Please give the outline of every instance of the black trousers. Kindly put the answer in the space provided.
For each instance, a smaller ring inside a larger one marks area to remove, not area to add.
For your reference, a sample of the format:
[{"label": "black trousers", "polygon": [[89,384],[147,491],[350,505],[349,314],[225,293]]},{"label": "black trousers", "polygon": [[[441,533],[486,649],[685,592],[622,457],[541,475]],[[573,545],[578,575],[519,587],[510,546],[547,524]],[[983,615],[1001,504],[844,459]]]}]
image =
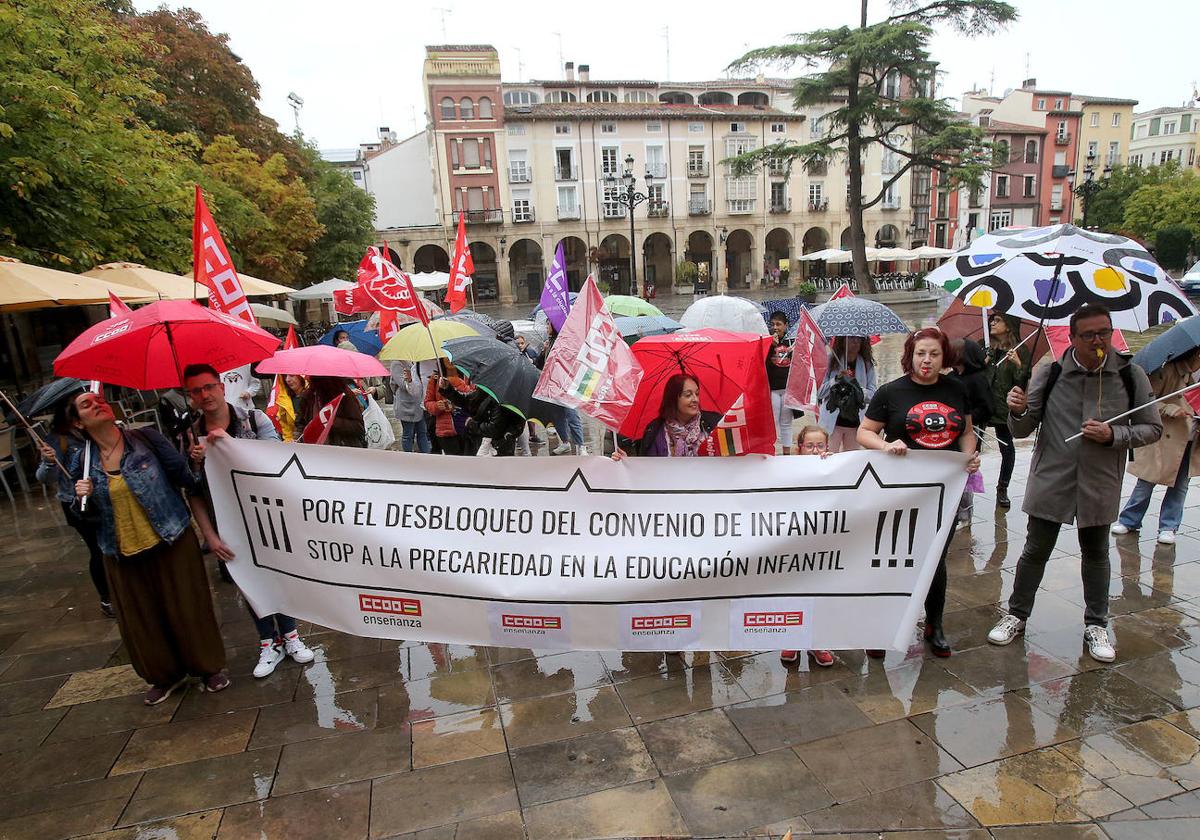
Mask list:
[{"label": "black trousers", "polygon": [[[1028,619],[1033,610],[1036,593],[1044,574],[1046,564],[1056,544],[1062,525],[1056,522],[1031,516],[1028,521],[1026,541],[1017,565],[1014,588],[1009,600],[1009,612],[1022,620]],[[1110,567],[1108,525],[1098,525],[1078,529],[1078,538],[1081,551],[1081,572],[1085,605],[1085,625],[1106,627],[1108,622]]]},{"label": "black trousers", "polygon": [[60,502],[67,522],[79,535],[84,542],[89,552],[89,574],[101,601],[110,604],[110,589],[104,566],[103,557],[98,541],[99,523],[82,517],[70,503]]}]

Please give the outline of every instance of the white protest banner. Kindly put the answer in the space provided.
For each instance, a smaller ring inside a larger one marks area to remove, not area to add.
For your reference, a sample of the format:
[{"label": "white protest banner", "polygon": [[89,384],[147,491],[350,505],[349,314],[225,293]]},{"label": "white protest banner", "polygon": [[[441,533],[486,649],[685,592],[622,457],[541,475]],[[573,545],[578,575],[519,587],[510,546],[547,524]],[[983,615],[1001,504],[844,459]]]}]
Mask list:
[{"label": "white protest banner", "polygon": [[520,460],[452,458],[393,452],[224,439],[211,443],[205,463],[221,535],[238,556],[228,567],[258,614],[281,612],[357,635],[470,644],[611,650],[898,648],[908,644],[965,484],[964,455],[946,452],[910,452],[905,458],[861,451],[832,456],[669,459],[537,458]]}]

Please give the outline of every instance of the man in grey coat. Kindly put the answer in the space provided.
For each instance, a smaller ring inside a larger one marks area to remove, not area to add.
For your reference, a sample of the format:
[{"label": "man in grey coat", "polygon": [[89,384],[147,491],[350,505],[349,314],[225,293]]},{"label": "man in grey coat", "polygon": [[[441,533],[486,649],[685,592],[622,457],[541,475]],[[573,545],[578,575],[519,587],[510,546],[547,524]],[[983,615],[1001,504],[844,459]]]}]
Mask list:
[{"label": "man in grey coat", "polygon": [[[1133,385],[1132,406],[1144,406],[1152,397],[1148,376],[1126,357],[1111,351],[1112,323],[1108,308],[1085,304],[1070,319],[1071,347],[1056,364],[1061,368],[1046,400],[1046,391],[1054,365],[1043,365],[1034,373],[1027,392],[1016,386],[1008,393],[1009,426],[1015,438],[1027,437],[1040,427],[1022,508],[1028,516],[1027,537],[1018,565],[1008,613],[990,632],[987,640],[998,645],[1009,644],[1024,628],[1034,606],[1035,595],[1063,524],[1077,523],[1082,560],[1081,570],[1085,604],[1085,640],[1092,658],[1111,663],[1117,655],[1107,632],[1110,570],[1108,526],[1117,519],[1128,450],[1156,442],[1162,434],[1162,424],[1155,406],[1145,406],[1127,418],[1110,423],[1102,419],[1126,412],[1132,405],[1127,382]],[[1082,437],[1068,443],[1065,439],[1082,432]]]}]

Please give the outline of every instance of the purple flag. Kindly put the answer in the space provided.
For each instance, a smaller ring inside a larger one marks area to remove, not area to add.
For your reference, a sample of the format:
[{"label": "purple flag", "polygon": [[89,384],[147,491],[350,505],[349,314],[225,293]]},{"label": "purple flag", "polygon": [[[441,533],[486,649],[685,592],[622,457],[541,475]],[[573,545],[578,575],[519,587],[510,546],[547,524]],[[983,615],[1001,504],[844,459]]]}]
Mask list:
[{"label": "purple flag", "polygon": [[560,331],[570,309],[570,303],[563,246],[561,241],[558,246],[540,297],[540,304],[555,332]]}]

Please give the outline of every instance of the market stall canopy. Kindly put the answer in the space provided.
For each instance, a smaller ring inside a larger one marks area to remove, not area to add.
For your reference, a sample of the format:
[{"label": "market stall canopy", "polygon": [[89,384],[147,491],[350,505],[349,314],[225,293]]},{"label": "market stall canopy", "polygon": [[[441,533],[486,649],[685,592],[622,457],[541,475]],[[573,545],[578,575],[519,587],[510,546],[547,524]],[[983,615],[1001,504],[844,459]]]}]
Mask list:
[{"label": "market stall canopy", "polygon": [[298,325],[298,322],[292,314],[285,310],[261,303],[251,303],[250,307],[257,320],[292,325]]},{"label": "market stall canopy", "polygon": [[295,291],[290,287],[264,280],[248,275],[239,273],[239,278],[243,286],[243,290],[247,297],[284,295]]},{"label": "market stall canopy", "polygon": [[142,290],[142,296],[151,300],[188,300],[207,297],[208,289],[204,285],[197,286],[191,278],[156,270],[137,263],[125,262],[116,262],[100,265],[86,272],[82,276],[93,278],[108,283],[116,283]]},{"label": "market stall canopy", "polygon": [[409,275],[411,281],[415,289],[419,291],[433,291],[447,288],[449,284],[449,274],[446,272],[434,271],[430,272],[413,273]]},{"label": "market stall canopy", "polygon": [[31,265],[6,257],[0,257],[0,310],[9,311],[38,309],[59,306],[107,304],[110,292],[129,303],[152,300],[153,296],[141,288],[121,283],[106,277],[98,278]]},{"label": "market stall canopy", "polygon": [[848,251],[833,248],[829,248],[799,256],[798,260],[812,261],[823,260],[831,262],[843,262],[850,258]]},{"label": "market stall canopy", "polygon": [[875,259],[886,260],[910,260],[919,258],[915,251],[908,249],[891,247],[893,248],[881,248],[876,250]]},{"label": "market stall canopy", "polygon": [[355,287],[355,283],[337,278],[331,278],[302,289],[290,289],[287,293],[289,298],[293,300],[332,300],[334,291],[342,291]]},{"label": "market stall canopy", "polygon": [[935,246],[921,246],[913,251],[914,258],[923,259],[931,259],[944,258],[952,256],[957,252],[950,249],[934,247]]}]

